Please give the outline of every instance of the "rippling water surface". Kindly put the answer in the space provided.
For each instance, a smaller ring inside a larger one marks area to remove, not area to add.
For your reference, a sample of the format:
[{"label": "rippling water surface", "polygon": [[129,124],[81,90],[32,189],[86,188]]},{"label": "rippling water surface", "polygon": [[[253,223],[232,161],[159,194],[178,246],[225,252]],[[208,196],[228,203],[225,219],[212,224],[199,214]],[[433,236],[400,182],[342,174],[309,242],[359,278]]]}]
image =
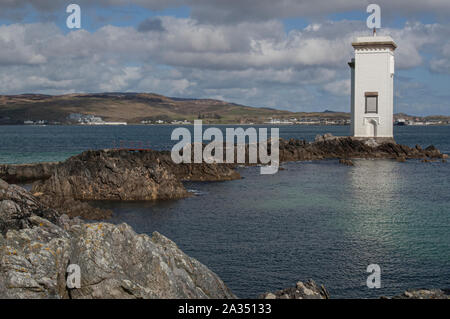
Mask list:
[{"label": "rippling water surface", "polygon": [[[139,233],[160,232],[173,240],[188,254],[196,258],[216,272],[239,297],[254,297],[263,292],[293,285],[296,281],[311,278],[326,285],[334,297],[361,297],[366,298],[396,294],[407,288],[450,288],[450,167],[448,163],[421,163],[415,160],[403,163],[387,160],[357,160],[355,167],[348,167],[331,160],[284,164],[284,170],[273,176],[260,175],[258,167],[241,169],[243,180],[212,183],[187,183],[187,187],[196,193],[195,197],[176,201],[119,203],[113,202],[97,204],[112,209],[115,213],[112,223],[127,222]],[[86,149],[110,147],[119,140],[149,141],[155,149],[171,149],[170,134],[173,128],[165,126],[107,127],[1,127],[0,162],[23,162],[60,160]],[[433,145],[450,154],[450,127],[397,127],[396,141],[410,145]],[[336,135],[348,135],[348,127],[317,127],[287,126],[280,129],[280,137],[313,139],[315,135],[331,132]],[[366,266],[375,263],[382,267],[382,289],[371,290],[366,287]]]}]

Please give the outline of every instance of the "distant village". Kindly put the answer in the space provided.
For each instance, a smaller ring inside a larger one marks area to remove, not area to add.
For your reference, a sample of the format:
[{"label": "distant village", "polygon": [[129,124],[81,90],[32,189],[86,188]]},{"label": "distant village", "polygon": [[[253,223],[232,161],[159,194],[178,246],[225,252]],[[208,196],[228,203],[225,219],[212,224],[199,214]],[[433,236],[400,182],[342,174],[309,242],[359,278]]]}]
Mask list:
[{"label": "distant village", "polygon": [[405,125],[412,126],[420,126],[439,125],[449,125],[450,121],[448,120],[434,119],[427,119],[417,118],[406,120],[408,119],[398,118],[394,123],[394,125],[401,126],[407,126]]},{"label": "distant village", "polygon": [[307,117],[303,118],[299,119],[295,118],[283,119],[271,118],[267,121],[263,123],[265,124],[278,125],[350,125],[350,119],[336,119],[316,118]]},{"label": "distant village", "polygon": [[[281,118],[269,118],[261,122],[255,122],[244,120],[239,123],[233,123],[236,124],[257,124],[280,125],[334,125],[351,125],[351,119],[341,118],[309,117],[296,118],[292,117],[287,119]],[[105,121],[102,117],[91,115],[76,113],[71,113],[67,118],[67,122],[50,122],[46,120],[25,120],[22,124],[29,125],[127,125],[132,123],[117,121]],[[397,118],[393,124],[397,126],[418,126],[441,125],[450,125],[450,120],[446,119],[428,119],[417,117],[409,117],[408,119],[404,118]],[[193,124],[193,122],[185,119],[179,120],[155,119],[146,119],[134,124],[149,125],[188,125]]]}]

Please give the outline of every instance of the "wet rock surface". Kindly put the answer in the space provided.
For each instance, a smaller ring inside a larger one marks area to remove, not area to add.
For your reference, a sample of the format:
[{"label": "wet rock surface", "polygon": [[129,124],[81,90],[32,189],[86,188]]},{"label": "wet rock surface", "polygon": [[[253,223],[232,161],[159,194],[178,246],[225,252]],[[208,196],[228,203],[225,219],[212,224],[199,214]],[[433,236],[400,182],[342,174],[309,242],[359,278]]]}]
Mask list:
[{"label": "wet rock surface", "polygon": [[[0,180],[1,193],[0,210],[3,231],[0,237],[0,298],[174,298],[236,298],[219,277],[198,261],[186,255],[170,240],[156,232],[151,236],[136,234],[127,224],[115,225],[105,223],[87,224],[78,219],[71,219],[66,215],[59,216],[58,212],[48,209],[33,196],[16,185],[9,185]],[[72,264],[79,265],[81,272],[81,287],[74,289],[68,289],[66,283],[66,275],[67,267]],[[16,204],[16,213],[12,217],[9,208],[12,202]]]}]

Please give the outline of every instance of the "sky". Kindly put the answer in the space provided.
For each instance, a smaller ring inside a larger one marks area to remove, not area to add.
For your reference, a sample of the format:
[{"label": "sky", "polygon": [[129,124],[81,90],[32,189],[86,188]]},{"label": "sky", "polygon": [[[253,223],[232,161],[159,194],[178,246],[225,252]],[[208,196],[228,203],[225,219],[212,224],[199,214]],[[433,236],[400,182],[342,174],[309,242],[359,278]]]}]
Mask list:
[{"label": "sky", "polygon": [[[100,0],[74,0],[70,2],[57,0],[0,0],[0,94],[14,94],[29,93],[56,94],[97,92],[151,92],[173,97],[218,99],[245,105],[305,112],[330,110],[348,112],[350,108],[350,71],[347,64],[353,56],[352,40],[357,36],[372,35],[366,24],[368,4],[375,3],[381,6],[381,27],[378,34],[391,36],[397,42],[394,111],[417,115],[450,115],[450,0],[377,0],[373,2],[362,0]],[[68,29],[66,22],[68,15],[66,8],[72,2],[81,6],[81,29]]]}]

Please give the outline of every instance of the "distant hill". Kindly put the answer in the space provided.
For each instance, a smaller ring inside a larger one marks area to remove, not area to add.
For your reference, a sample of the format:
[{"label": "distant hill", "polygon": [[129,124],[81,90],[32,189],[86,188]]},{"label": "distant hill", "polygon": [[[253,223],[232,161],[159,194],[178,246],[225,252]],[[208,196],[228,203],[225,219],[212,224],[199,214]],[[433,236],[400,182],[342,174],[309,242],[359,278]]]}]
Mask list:
[{"label": "distant hill", "polygon": [[[151,93],[98,93],[94,94],[71,94],[55,96],[36,94],[31,94],[0,96],[0,122],[21,123],[28,120],[35,121],[44,120],[50,122],[56,122],[67,123],[70,113],[76,113],[101,117],[106,121],[125,121],[129,123],[139,123],[144,120],[161,120],[165,121],[202,119],[206,123],[262,123],[267,121],[271,118],[286,119],[304,117],[323,117],[324,113],[298,113],[268,108],[257,108],[211,99],[195,99],[173,98]],[[350,116],[345,113],[333,113],[326,114],[327,118],[345,119]]]},{"label": "distant hill", "polygon": [[[97,116],[106,121],[123,121],[131,124],[143,121],[152,121],[161,120],[166,122],[176,120],[186,120],[191,122],[196,119],[202,119],[204,123],[226,124],[233,123],[264,123],[271,119],[290,120],[294,118],[298,119],[333,120],[347,120],[351,117],[349,113],[331,111],[306,113],[302,112],[292,112],[263,107],[262,108],[252,107],[211,99],[197,99],[168,97],[152,93],[118,93],[70,94],[55,96],[39,94],[5,95],[0,95],[0,124],[21,124],[29,120],[36,122],[41,120],[51,123],[55,122],[69,124],[69,115],[73,113]],[[409,119],[415,117],[404,114],[395,114],[395,119],[404,118]],[[427,118],[449,119],[449,117],[435,116]]]}]

